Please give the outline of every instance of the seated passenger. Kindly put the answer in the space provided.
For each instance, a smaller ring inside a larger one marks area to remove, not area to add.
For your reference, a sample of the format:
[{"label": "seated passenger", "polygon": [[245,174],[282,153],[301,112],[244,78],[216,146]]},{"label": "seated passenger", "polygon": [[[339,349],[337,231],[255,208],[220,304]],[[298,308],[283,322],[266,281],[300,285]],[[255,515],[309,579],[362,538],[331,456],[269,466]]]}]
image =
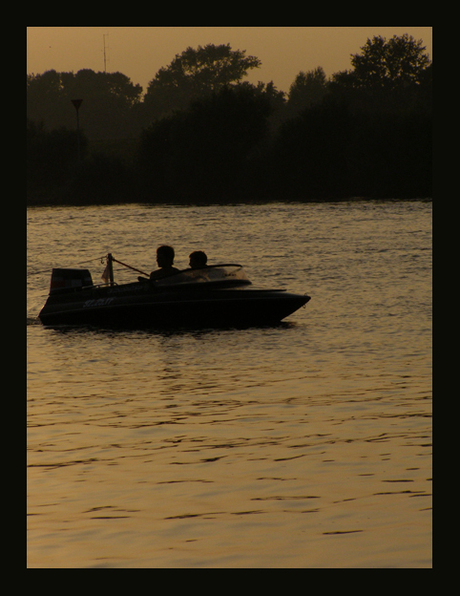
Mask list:
[{"label": "seated passenger", "polygon": [[196,269],[205,268],[207,265],[207,255],[202,251],[194,251],[189,255],[189,259],[190,259],[189,265],[192,269]]},{"label": "seated passenger", "polygon": [[180,270],[173,266],[174,259],[175,255],[174,250],[171,246],[163,245],[157,249],[157,262],[160,269],[151,272],[150,276],[150,280],[156,280],[165,278],[175,274],[179,272]]}]

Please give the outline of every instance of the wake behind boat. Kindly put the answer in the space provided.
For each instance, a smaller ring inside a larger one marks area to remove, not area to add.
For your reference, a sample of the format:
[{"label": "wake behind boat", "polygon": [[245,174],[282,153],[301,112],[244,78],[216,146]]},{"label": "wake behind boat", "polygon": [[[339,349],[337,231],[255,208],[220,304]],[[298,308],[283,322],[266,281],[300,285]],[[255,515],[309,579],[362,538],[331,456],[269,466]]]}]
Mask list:
[{"label": "wake behind boat", "polygon": [[254,289],[242,266],[238,264],[219,264],[197,269],[185,269],[165,278],[154,281],[147,280],[117,285],[113,279],[112,261],[120,263],[109,254],[107,258],[108,284],[94,286],[89,269],[52,269],[49,297],[39,315],[41,322],[46,326],[75,325],[89,325],[101,327],[152,328],[253,326],[277,323],[310,301],[310,296],[289,293],[285,290]]}]

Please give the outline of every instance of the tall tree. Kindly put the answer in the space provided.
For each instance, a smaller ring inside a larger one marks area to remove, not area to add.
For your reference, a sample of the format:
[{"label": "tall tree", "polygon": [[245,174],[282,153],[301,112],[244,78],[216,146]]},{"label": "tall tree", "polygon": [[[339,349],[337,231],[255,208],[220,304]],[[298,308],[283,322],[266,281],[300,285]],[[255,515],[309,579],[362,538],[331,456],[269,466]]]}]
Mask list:
[{"label": "tall tree", "polygon": [[323,67],[318,67],[313,70],[306,72],[301,71],[296,77],[289,90],[288,107],[289,114],[292,115],[307,107],[314,105],[321,101],[327,92],[327,79]]},{"label": "tall tree", "polygon": [[401,38],[395,35],[389,40],[380,36],[375,36],[372,40],[368,39],[365,45],[361,49],[363,53],[352,55],[351,63],[354,69],[353,74],[355,86],[362,87],[382,87],[393,88],[404,84],[419,83],[424,71],[430,63],[429,57],[425,52],[422,39],[417,41],[411,36],[405,33]]},{"label": "tall tree", "polygon": [[169,66],[161,68],[150,82],[144,100],[144,104],[149,113],[151,119],[155,119],[177,110],[186,109],[192,100],[204,97],[229,85],[237,83],[247,74],[248,70],[259,67],[261,63],[259,59],[253,56],[246,56],[246,50],[232,50],[229,44],[217,45],[209,44],[203,47],[199,45],[197,49],[189,47],[183,52],[175,57]]}]

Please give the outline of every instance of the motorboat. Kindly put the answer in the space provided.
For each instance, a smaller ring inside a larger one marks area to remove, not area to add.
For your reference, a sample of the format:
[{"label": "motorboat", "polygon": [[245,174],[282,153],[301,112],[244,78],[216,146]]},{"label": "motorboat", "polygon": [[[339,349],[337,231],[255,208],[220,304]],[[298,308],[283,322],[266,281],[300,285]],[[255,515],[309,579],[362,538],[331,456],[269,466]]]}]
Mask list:
[{"label": "motorboat", "polygon": [[130,283],[117,284],[113,278],[113,261],[124,264],[108,254],[106,269],[106,283],[94,285],[89,269],[76,269],[56,268],[52,270],[49,296],[38,316],[43,325],[53,327],[61,325],[133,328],[222,327],[241,327],[276,324],[302,307],[310,300],[309,296],[290,293],[283,289],[254,289],[241,264],[217,264],[198,269],[185,269],[165,278],[152,281],[146,277]]}]

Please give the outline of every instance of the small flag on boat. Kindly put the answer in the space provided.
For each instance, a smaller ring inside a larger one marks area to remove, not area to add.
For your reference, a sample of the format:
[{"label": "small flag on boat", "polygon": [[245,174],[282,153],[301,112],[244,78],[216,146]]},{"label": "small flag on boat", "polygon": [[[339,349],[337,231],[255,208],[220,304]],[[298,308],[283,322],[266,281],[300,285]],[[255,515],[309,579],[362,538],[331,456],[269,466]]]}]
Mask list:
[{"label": "small flag on boat", "polygon": [[106,266],[102,274],[101,278],[107,285],[109,282],[110,277],[109,270],[109,262],[107,262]]}]

